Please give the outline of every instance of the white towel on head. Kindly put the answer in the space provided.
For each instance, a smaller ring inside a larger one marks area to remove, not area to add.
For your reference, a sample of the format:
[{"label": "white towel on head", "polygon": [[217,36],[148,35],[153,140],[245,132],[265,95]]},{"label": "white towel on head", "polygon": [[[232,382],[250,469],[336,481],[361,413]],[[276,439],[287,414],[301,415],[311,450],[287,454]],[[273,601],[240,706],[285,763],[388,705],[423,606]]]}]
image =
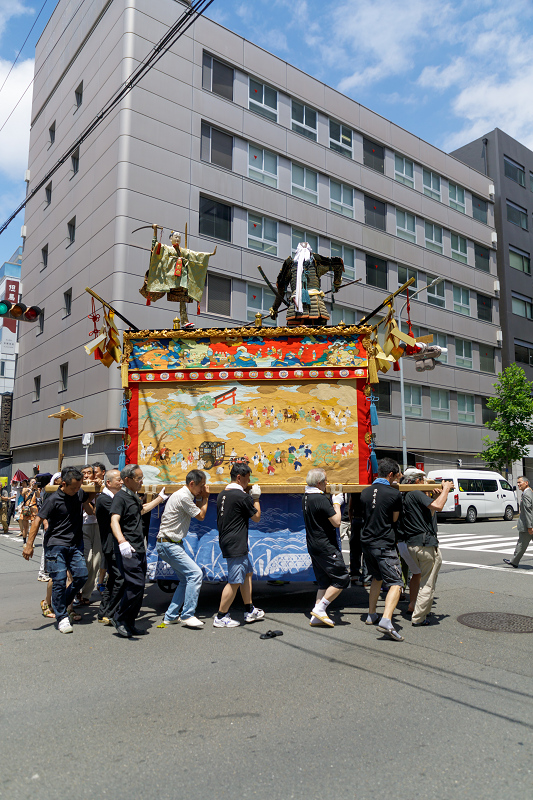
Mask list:
[{"label": "white towel on head", "polygon": [[294,296],[293,295],[296,309],[299,313],[303,313],[302,292],[302,283],[303,267],[304,261],[311,259],[311,251],[310,246],[307,242],[303,242],[298,244],[298,245],[294,259],[297,264],[297,273],[296,288]]}]

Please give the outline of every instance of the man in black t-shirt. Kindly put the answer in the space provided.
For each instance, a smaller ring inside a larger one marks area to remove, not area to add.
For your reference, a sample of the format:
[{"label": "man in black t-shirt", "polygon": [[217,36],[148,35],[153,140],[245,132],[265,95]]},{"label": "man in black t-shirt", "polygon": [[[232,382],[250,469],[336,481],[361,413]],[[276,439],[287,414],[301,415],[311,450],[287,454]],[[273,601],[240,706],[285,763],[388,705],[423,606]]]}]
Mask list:
[{"label": "man in black t-shirt", "polygon": [[307,547],[319,589],[317,593],[315,604],[311,612],[310,626],[326,625],[331,627],[335,624],[327,614],[328,605],[350,584],[349,574],[337,541],[337,529],[341,521],[341,506],[345,498],[342,494],[334,495],[331,502],[325,493],[327,482],[325,470],[319,468],[309,470],[306,480],[307,485],[302,500],[303,513],[306,531]]},{"label": "man in black t-shirt", "polygon": [[114,545],[117,564],[124,581],[123,593],[119,608],[111,620],[120,636],[125,638],[146,633],[146,631],[136,628],[135,621],[141,608],[144,592],[146,572],[147,567],[145,541],[143,532],[142,515],[150,511],[156,506],[167,499],[164,490],[152,501],[143,505],[138,494],[143,482],[143,471],[137,464],[127,466],[121,470],[120,476],[123,481],[123,486],[114,496],[110,508],[111,528],[115,541]]},{"label": "man in black t-shirt", "polygon": [[100,538],[105,567],[108,574],[108,579],[104,589],[97,617],[98,621],[109,625],[117,610],[123,593],[124,580],[119,570],[114,551],[114,539],[111,529],[111,505],[114,497],[124,484],[118,469],[111,469],[104,473],[104,487],[96,500],[96,516],[100,534]]},{"label": "man in black t-shirt", "polygon": [[[392,483],[398,483],[401,478],[400,468],[397,462],[385,457],[378,464],[378,478],[361,492],[361,506],[363,522],[360,536],[363,553],[368,570],[372,578],[369,594],[369,612],[365,624],[378,624],[378,630],[395,641],[403,641],[403,638],[394,627],[391,620],[400,597],[403,584],[400,561],[395,548],[395,535],[394,526],[398,519],[402,508],[400,492]],[[383,582],[388,590],[385,601],[385,607],[381,620],[375,610]]]},{"label": "man in black t-shirt", "polygon": [[[420,569],[420,587],[417,594],[412,617],[412,625],[416,627],[430,624],[427,616],[431,609],[438,574],[443,561],[438,546],[436,513],[442,511],[449,493],[453,486],[453,482],[442,481],[442,486],[436,488],[433,498],[418,490],[406,492],[404,497],[402,514],[399,523],[399,528],[402,538],[406,542],[409,554]],[[417,484],[426,482],[426,474],[421,470],[408,468],[401,483]]]},{"label": "man in black t-shirt", "polygon": [[213,622],[214,627],[227,628],[239,626],[239,623],[231,618],[229,611],[239,588],[245,605],[244,623],[252,623],[264,618],[264,611],[253,606],[252,597],[252,584],[253,566],[248,550],[248,521],[259,522],[261,515],[259,500],[261,493],[259,485],[254,483],[248,495],[251,470],[246,463],[234,463],[230,473],[231,482],[217,497],[217,524],[220,548],[228,566],[228,582],[223,590],[218,612]]},{"label": "man in black t-shirt", "polygon": [[[52,592],[52,604],[60,632],[69,633],[73,631],[68,612],[69,607],[77,593],[86,582],[88,574],[83,552],[83,508],[85,504],[89,510],[88,501],[94,497],[94,493],[90,494],[80,491],[82,483],[82,474],[76,467],[65,467],[61,473],[61,484],[56,492],[48,494],[32,523],[27,542],[23,549],[23,557],[27,560],[33,557],[34,548],[33,544],[42,521],[47,520],[47,528],[45,532],[43,544],[48,572],[53,581]],[[67,570],[72,575],[72,582],[67,588]]]}]

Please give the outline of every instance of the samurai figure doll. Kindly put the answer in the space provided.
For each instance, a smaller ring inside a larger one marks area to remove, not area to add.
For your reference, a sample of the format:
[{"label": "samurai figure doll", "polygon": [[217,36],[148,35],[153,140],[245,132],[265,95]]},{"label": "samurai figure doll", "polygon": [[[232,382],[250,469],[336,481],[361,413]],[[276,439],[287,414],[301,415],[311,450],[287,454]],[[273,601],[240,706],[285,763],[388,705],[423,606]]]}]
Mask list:
[{"label": "samurai figure doll", "polygon": [[311,251],[310,246],[307,242],[299,243],[294,257],[288,257],[284,262],[277,279],[277,295],[273,306],[270,310],[270,316],[275,320],[289,284],[292,292],[287,310],[287,326],[292,327],[301,325],[306,326],[320,326],[327,325],[329,318],[324,300],[324,294],[320,288],[320,278],[329,271],[333,271],[333,293],[340,289],[344,267],[343,260],[338,257],[325,257]]},{"label": "samurai figure doll", "polygon": [[209,258],[216,254],[216,246],[212,253],[195,252],[181,246],[181,234],[172,230],[170,236],[170,246],[157,241],[157,230],[159,226],[153,225],[154,235],[152,242],[150,265],[145,277],[143,285],[139,291],[147,300],[147,304],[160,298],[167,294],[167,299],[172,302],[180,302],[180,324],[182,328],[189,329],[195,327],[188,319],[186,304],[193,302],[199,303],[202,297],[206,281]]}]

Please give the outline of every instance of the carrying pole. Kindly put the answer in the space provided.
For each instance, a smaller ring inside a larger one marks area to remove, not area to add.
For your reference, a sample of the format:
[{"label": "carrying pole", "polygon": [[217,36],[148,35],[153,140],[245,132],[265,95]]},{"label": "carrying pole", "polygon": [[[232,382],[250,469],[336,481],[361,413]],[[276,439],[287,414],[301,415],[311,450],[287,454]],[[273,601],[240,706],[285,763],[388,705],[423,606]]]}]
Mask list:
[{"label": "carrying pole", "polygon": [[84,290],[89,293],[93,297],[103,304],[102,305],[108,308],[114,312],[116,316],[120,318],[124,322],[134,331],[139,331],[140,329],[132,323],[115,309],[114,307],[105,301],[97,294],[93,290],[88,287]]}]

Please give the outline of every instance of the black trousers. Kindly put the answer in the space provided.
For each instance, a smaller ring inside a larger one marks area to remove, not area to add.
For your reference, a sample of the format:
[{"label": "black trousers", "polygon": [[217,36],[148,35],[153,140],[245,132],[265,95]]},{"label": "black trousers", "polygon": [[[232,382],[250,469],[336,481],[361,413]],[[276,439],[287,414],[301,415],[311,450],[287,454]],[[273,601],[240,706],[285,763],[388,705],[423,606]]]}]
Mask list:
[{"label": "black trousers", "polygon": [[349,545],[350,557],[350,578],[360,577],[364,579],[368,573],[363,555],[360,537],[362,523],[361,519],[352,519]]},{"label": "black trousers", "polygon": [[146,553],[140,553],[134,552],[131,558],[122,558],[118,547],[114,550],[118,568],[124,581],[122,597],[114,621],[127,627],[134,626],[142,605],[147,567]]},{"label": "black trousers", "polygon": [[98,619],[105,617],[110,618],[114,617],[122,598],[124,589],[124,579],[118,567],[114,552],[109,553],[104,553],[104,561],[108,574],[108,578],[101,602],[98,612]]}]

